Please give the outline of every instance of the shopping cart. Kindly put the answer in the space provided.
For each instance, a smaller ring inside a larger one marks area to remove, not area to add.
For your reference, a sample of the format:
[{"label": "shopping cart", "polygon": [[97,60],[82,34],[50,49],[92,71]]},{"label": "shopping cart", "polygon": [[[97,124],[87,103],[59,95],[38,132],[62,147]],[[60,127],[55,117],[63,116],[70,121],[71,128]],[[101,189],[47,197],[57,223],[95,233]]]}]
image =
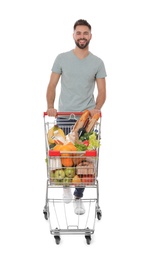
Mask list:
[{"label": "shopping cart", "polygon": [[[91,236],[94,232],[96,219],[101,220],[102,214],[99,204],[99,187],[98,176],[99,154],[101,134],[101,114],[93,129],[93,133],[96,137],[98,143],[98,147],[90,150],[81,150],[81,151],[70,149],[64,150],[58,149],[63,146],[59,139],[54,139],[54,132],[59,134],[59,131],[53,131],[59,127],[65,134],[66,139],[72,131],[75,123],[81,115],[81,112],[58,112],[56,118],[49,117],[46,112],[43,113],[44,121],[45,145],[46,149],[46,168],[47,172],[46,191],[46,196],[45,205],[43,211],[45,219],[49,221],[50,233],[54,236],[56,244],[60,244],[60,236],[70,234],[85,235],[86,243],[90,244],[91,240]],[[76,215],[73,208],[74,198],[70,203],[66,203],[62,196],[62,192],[64,187],[70,187],[73,191],[76,187],[85,188],[84,195],[81,200],[85,206],[86,212],[82,215]],[[58,144],[56,144],[56,140],[58,140]]]}]

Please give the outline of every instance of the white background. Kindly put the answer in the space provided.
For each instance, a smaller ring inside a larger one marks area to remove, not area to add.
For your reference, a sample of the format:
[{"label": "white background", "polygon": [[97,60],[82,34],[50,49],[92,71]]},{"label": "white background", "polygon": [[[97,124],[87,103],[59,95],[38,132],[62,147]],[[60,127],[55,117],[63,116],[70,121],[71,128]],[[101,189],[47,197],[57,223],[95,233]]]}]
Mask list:
[{"label": "white background", "polygon": [[[144,123],[144,67],[145,51],[144,24],[145,24],[143,0],[109,1],[105,0],[55,1],[36,0],[14,1],[7,0],[0,2],[0,112],[1,127],[0,144],[1,155],[0,172],[1,176],[0,187],[0,213],[1,259],[48,259],[50,255],[57,259],[61,257],[65,259],[81,258],[86,259],[94,257],[100,260],[109,259],[115,260],[130,259],[145,260],[145,253],[143,248],[145,239],[145,205],[144,176],[145,172],[144,161],[144,134],[145,130]],[[78,236],[63,236],[61,244],[56,246],[53,236],[49,232],[49,227],[42,214],[45,198],[45,185],[46,179],[43,113],[46,109],[46,90],[53,61],[58,53],[74,49],[74,43],[72,37],[74,22],[79,19],[86,19],[92,26],[92,32],[93,36],[90,45],[90,51],[102,58],[105,64],[107,73],[107,99],[102,111],[103,115],[102,128],[102,143],[100,157],[99,179],[100,183],[100,204],[103,214],[101,222],[96,222],[96,229],[90,247],[86,243],[84,237]]]}]

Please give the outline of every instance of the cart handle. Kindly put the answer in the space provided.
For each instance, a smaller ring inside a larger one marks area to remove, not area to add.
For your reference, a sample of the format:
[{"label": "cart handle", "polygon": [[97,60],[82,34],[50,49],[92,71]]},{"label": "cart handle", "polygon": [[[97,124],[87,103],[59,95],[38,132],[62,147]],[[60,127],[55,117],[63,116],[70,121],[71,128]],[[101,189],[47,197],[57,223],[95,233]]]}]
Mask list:
[{"label": "cart handle", "polygon": [[[56,118],[58,116],[72,115],[76,115],[77,116],[78,115],[79,116],[83,114],[83,112],[57,112]],[[43,112],[43,117],[47,116],[47,112]],[[102,114],[100,110],[100,117],[102,117]]]},{"label": "cart handle", "polygon": [[[57,112],[57,115],[55,116],[59,116],[72,115],[70,114],[75,115],[81,115],[84,113],[82,112]],[[43,115],[44,117],[47,116],[47,112],[44,112]]]}]

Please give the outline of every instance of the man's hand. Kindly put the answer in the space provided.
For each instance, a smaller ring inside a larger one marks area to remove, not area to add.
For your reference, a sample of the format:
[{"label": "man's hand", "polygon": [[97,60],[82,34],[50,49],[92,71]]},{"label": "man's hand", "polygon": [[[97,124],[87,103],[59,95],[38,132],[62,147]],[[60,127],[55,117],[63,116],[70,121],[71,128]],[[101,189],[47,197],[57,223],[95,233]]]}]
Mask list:
[{"label": "man's hand", "polygon": [[51,108],[47,109],[47,112],[48,116],[55,117],[57,116],[57,110],[54,108]]},{"label": "man's hand", "polygon": [[91,110],[90,111],[90,112],[92,118],[95,114],[99,113],[99,115],[101,111],[98,109],[93,109]]}]

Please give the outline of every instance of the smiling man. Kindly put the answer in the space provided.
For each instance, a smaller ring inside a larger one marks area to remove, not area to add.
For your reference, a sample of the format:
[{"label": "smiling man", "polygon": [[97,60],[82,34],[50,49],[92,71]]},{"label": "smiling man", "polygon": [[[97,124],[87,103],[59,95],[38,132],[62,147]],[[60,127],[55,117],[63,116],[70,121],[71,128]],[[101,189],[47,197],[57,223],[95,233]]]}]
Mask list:
[{"label": "smiling man", "polygon": [[[74,30],[73,34],[73,38],[75,42],[75,48],[67,52],[59,54],[56,58],[52,67],[52,71],[49,82],[46,95],[47,99],[47,112],[48,116],[57,116],[57,111],[62,112],[76,112],[80,111],[89,110],[92,117],[95,113],[99,113],[106,99],[106,80],[105,82],[106,72],[105,67],[103,62],[100,58],[93,54],[89,50],[89,43],[92,37],[91,26],[86,20],[81,19],[76,21],[73,28]],[[80,200],[83,196],[84,188],[77,188],[76,186],[74,193],[75,198],[74,205],[74,210],[76,214],[84,214],[85,212],[84,206],[81,200]],[[61,77],[61,89],[59,99],[58,110],[54,107],[54,103],[56,94],[56,87],[58,83]],[[68,202],[72,200],[71,188],[64,188],[64,192],[63,197]],[[95,84],[97,87],[97,96],[95,101],[94,94]],[[74,122],[69,122],[70,126],[74,124]],[[68,125],[68,121],[66,124]],[[59,119],[58,122],[59,125]]]},{"label": "smiling man", "polygon": [[92,37],[91,30],[91,26],[88,26],[76,25],[81,23],[77,22],[76,23],[74,27],[74,32],[73,36],[76,46],[81,49],[85,49],[89,44],[90,41]]}]

